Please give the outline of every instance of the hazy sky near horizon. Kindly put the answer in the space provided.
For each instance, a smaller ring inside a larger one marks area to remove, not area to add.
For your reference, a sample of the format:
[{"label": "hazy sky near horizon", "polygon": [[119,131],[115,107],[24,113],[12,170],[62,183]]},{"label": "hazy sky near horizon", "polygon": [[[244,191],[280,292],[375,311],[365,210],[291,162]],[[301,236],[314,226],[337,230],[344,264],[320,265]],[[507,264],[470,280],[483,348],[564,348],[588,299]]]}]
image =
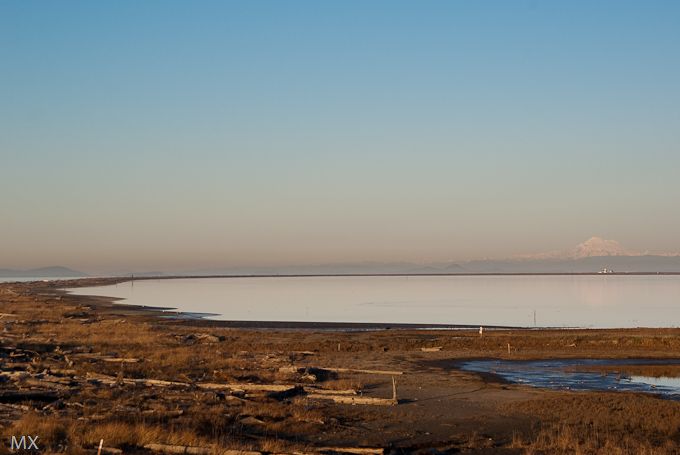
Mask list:
[{"label": "hazy sky near horizon", "polygon": [[136,270],[176,270],[223,266],[375,261],[438,261],[503,256],[569,247],[593,235],[616,239],[633,250],[680,251],[680,177],[680,3],[611,1],[517,2],[392,1],[94,2],[4,1],[0,7],[0,267],[29,267],[59,264],[91,271]]}]

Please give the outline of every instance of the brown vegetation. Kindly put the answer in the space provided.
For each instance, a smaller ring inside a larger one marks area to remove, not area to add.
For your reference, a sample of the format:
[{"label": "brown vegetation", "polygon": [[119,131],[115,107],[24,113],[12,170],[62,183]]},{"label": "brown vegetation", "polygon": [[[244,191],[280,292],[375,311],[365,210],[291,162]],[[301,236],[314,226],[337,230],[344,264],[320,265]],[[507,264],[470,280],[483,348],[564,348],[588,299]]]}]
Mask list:
[{"label": "brown vegetation", "polygon": [[[446,362],[475,357],[523,359],[550,357],[674,357],[680,350],[680,330],[487,330],[482,338],[476,331],[435,331],[391,330],[353,332],[305,330],[302,337],[299,331],[235,329],[210,321],[159,318],[157,312],[116,305],[106,299],[70,296],[51,283],[0,284],[0,430],[5,441],[12,434],[39,434],[43,451],[91,454],[102,438],[107,450],[122,449],[125,454],[172,446],[227,454],[234,450],[268,453],[330,453],[365,449],[363,453],[381,452],[500,453],[590,454],[679,453],[680,403],[637,394],[547,392],[490,381],[458,370],[425,365],[431,360]],[[666,366],[620,368],[629,374],[677,375],[678,367]],[[398,401],[391,400],[394,378]],[[69,285],[93,284],[86,280]]]},{"label": "brown vegetation", "polygon": [[549,450],[553,453],[612,454],[676,454],[680,452],[680,407],[678,403],[640,394],[610,393],[556,393],[553,397],[513,404],[506,407],[507,411],[524,413],[540,418],[539,431],[527,438],[516,435],[513,446],[527,448],[530,452],[539,453]]}]

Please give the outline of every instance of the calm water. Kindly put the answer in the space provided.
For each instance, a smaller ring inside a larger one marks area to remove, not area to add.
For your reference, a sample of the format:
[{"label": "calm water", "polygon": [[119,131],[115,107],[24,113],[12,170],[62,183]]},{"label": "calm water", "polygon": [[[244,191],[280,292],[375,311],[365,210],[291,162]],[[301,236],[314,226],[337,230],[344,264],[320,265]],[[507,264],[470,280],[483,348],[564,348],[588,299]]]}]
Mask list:
[{"label": "calm water", "polygon": [[537,326],[578,327],[680,327],[680,276],[523,276],[367,277],[229,278],[160,280],[131,282],[110,286],[74,289],[74,294],[101,295],[124,298],[121,303],[175,308],[185,312],[214,313],[213,318],[228,320],[355,322],[499,325],[533,326],[535,310]]},{"label": "calm water", "polygon": [[[646,359],[553,359],[551,360],[521,361],[503,360],[474,360],[461,363],[460,368],[467,371],[493,373],[510,382],[519,383],[544,388],[583,391],[601,390],[642,392],[659,394],[675,400],[680,399],[680,378],[668,377],[629,376],[614,372],[606,374],[595,371],[598,366],[614,365],[618,367],[637,365],[680,365],[680,360],[676,359],[653,360]],[[584,368],[593,367],[593,371],[584,370]],[[580,367],[575,371],[573,367]]]}]

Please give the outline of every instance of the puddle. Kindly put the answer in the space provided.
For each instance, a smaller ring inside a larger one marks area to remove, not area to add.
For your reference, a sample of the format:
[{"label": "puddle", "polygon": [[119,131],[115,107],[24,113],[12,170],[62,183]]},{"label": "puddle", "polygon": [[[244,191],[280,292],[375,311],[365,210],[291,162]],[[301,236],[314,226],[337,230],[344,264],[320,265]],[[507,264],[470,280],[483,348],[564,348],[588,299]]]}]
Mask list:
[{"label": "puddle", "polygon": [[553,359],[549,360],[515,361],[509,360],[472,360],[459,363],[459,368],[466,371],[494,374],[509,382],[528,385],[542,388],[581,391],[623,391],[652,393],[676,400],[680,400],[680,377],[658,377],[626,374],[626,367],[637,370],[641,367],[654,366],[680,365],[680,359]]}]

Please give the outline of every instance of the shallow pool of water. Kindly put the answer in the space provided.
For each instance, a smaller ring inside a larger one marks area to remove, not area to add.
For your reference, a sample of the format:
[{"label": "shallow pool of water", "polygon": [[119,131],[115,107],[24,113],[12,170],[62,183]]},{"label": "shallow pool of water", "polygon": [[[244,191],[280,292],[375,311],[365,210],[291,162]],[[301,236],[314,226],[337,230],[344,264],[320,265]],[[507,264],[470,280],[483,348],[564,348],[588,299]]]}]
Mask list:
[{"label": "shallow pool of water", "polygon": [[[680,378],[640,376],[626,376],[625,366],[668,365],[680,365],[680,359],[551,359],[547,360],[515,361],[511,360],[472,360],[463,362],[458,365],[462,370],[481,373],[492,373],[509,382],[543,388],[580,391],[623,391],[653,393],[675,400],[680,400]],[[616,366],[619,371],[609,372],[598,370],[598,367]]]}]

